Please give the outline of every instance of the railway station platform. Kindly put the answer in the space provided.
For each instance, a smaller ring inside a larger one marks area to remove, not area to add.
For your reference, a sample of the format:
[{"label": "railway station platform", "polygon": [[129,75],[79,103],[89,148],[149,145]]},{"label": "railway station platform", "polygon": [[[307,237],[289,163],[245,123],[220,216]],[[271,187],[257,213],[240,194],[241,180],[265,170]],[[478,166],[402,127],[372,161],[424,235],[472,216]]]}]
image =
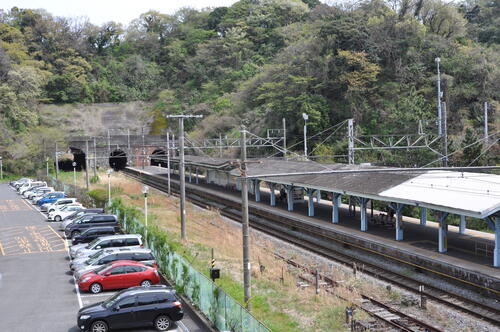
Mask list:
[{"label": "railway station platform", "polygon": [[[352,243],[373,251],[396,258],[424,269],[437,271],[495,289],[500,290],[500,270],[492,266],[492,252],[495,245],[495,234],[466,230],[463,235],[459,227],[449,226],[447,240],[448,251],[442,254],[438,250],[439,246],[438,239],[439,227],[438,223],[428,221],[425,225],[421,225],[420,220],[403,216],[405,235],[403,240],[397,241],[394,237],[394,224],[388,223],[382,224],[375,219],[381,212],[374,209],[372,218],[368,208],[368,231],[360,231],[360,213],[358,205],[354,217],[347,204],[342,204],[339,208],[339,220],[337,224],[332,223],[332,202],[322,198],[318,204],[317,198],[313,197],[314,203],[314,216],[309,216],[308,196],[300,203],[295,203],[293,211],[288,211],[288,202],[275,198],[275,206],[270,206],[271,194],[269,189],[263,187],[260,191],[259,203],[255,201],[255,195],[250,195],[250,207],[281,215],[315,225],[336,235],[340,239],[348,239]],[[239,201],[241,193],[236,188],[206,183],[206,175],[199,175],[198,183],[192,178],[190,183],[188,174],[187,187],[196,186],[228,198]],[[144,170],[136,167],[137,171],[160,176],[166,178],[168,170],[162,167],[148,166]],[[178,174],[170,174],[173,181],[178,180]]]}]

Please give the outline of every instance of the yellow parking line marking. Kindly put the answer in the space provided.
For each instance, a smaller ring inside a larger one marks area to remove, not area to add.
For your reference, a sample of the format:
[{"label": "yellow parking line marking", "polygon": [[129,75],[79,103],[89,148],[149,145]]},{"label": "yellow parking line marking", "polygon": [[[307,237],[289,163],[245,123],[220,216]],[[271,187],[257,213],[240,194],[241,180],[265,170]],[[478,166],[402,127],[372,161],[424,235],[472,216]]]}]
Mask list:
[{"label": "yellow parking line marking", "polygon": [[4,257],[5,255],[5,254],[1,241],[0,243],[0,252]]},{"label": "yellow parking line marking", "polygon": [[67,245],[68,245],[66,240],[61,237],[52,227],[53,226],[47,225],[50,230],[61,240],[64,244],[65,249],[67,249]]}]

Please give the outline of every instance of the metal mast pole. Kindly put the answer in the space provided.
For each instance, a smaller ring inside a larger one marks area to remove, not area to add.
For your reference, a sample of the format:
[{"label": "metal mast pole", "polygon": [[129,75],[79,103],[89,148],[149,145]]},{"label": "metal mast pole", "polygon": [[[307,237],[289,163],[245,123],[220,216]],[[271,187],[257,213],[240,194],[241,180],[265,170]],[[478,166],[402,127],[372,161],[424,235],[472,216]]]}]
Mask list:
[{"label": "metal mast pole", "polygon": [[444,153],[443,164],[444,167],[448,167],[448,148],[447,129],[447,111],[446,102],[442,102],[443,120],[443,149]]},{"label": "metal mast pole", "polygon": [[98,176],[97,175],[97,157],[96,142],[96,138],[94,135],[93,139],[94,155],[94,161],[93,165],[94,171],[94,177]]},{"label": "metal mast pole", "polygon": [[489,145],[488,144],[488,103],[486,102],[484,102],[484,136],[485,146]]},{"label": "metal mast pole", "polygon": [[219,133],[219,158],[222,158],[223,151],[222,148],[222,135],[223,134]]},{"label": "metal mast pole", "polygon": [[180,203],[181,225],[181,237],[183,241],[187,240],[186,220],[185,201],[185,172],[184,149],[184,118],[201,118],[201,115],[168,115],[167,118],[179,118],[179,135],[180,159],[179,167],[180,189]]},{"label": "metal mast pole", "polygon": [[284,159],[286,160],[287,147],[286,136],[286,119],[284,118],[282,118],[283,132],[283,150],[284,148],[283,155]]},{"label": "metal mast pole", "polygon": [[353,119],[348,119],[348,164],[354,164],[354,130]]},{"label": "metal mast pole", "polygon": [[247,157],[246,154],[246,131],[245,126],[242,126],[241,135],[241,188],[242,210],[242,233],[243,255],[243,268],[244,290],[244,301],[248,310],[250,310],[251,306],[249,301],[251,297],[250,251],[249,225],[248,202],[248,184],[246,168]]},{"label": "metal mast pole", "polygon": [[142,141],[142,169],[146,168],[145,167],[145,146],[144,131],[144,127],[141,127]]},{"label": "metal mast pole", "polygon": [[170,163],[170,134],[171,133],[167,132],[167,174],[168,192],[169,197],[171,194],[171,183],[170,178],[171,174]]},{"label": "metal mast pole", "polygon": [[304,118],[304,149],[304,156],[307,160],[307,154],[308,156],[307,149],[307,118]]},{"label": "metal mast pole", "polygon": [[110,141],[110,129],[108,129],[107,132],[107,137],[108,153],[108,158],[109,158],[111,154]]},{"label": "metal mast pole", "polygon": [[58,158],[58,144],[56,141],[55,146],[55,159],[56,175],[56,180],[58,180],[59,171]]},{"label": "metal mast pole", "polygon": [[437,86],[438,94],[438,134],[439,136],[443,135],[442,124],[442,105],[441,101],[442,95],[441,89],[440,68],[440,59],[438,56],[435,60],[437,67],[437,78],[438,82]]},{"label": "metal mast pole", "polygon": [[184,119],[182,116],[179,120],[179,135],[180,157],[180,166],[179,170],[180,184],[180,194],[181,202],[180,200],[181,224],[181,232],[182,240],[187,240],[186,222],[185,201],[185,174],[184,145]]},{"label": "metal mast pole", "polygon": [[85,164],[86,182],[86,188],[88,192],[89,190],[90,185],[89,178],[89,174],[88,170],[89,166],[89,160],[88,156],[89,152],[89,147],[88,140],[86,140],[86,144],[85,159]]}]

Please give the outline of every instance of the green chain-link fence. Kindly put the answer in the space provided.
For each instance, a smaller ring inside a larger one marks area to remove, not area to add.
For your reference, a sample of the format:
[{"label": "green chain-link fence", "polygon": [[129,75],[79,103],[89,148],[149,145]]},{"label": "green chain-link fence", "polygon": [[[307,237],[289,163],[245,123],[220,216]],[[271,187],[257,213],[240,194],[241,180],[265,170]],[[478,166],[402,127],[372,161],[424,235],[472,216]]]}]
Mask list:
[{"label": "green chain-link fence", "polygon": [[146,238],[145,227],[137,218],[137,213],[127,213],[119,200],[114,200],[110,208],[113,213],[117,215],[122,224],[123,228],[128,232],[142,234],[157,260],[161,270],[167,278],[174,282],[178,290],[188,298],[213,324],[219,331],[248,332],[271,331],[254,317],[234,299],[228,295],[219,287],[204,275],[191,266],[191,264],[178,254],[174,252],[156,227],[152,227],[148,226],[148,233]]}]

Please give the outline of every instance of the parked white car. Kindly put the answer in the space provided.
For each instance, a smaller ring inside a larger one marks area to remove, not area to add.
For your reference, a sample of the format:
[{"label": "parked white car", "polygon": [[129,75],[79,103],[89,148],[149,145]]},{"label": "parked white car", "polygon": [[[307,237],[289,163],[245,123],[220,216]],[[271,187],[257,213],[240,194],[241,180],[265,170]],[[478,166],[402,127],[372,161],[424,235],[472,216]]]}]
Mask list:
[{"label": "parked white car", "polygon": [[58,198],[54,203],[44,204],[42,206],[42,211],[46,211],[49,213],[59,207],[64,206],[62,205],[72,204],[77,202],[77,199],[75,198]]},{"label": "parked white car", "polygon": [[78,203],[74,203],[76,204],[69,204],[59,207],[58,207],[53,211],[48,213],[48,220],[51,221],[53,220],[58,222],[65,218],[67,216],[72,214],[76,211],[78,211],[84,208],[82,204]]},{"label": "parked white car", "polygon": [[87,244],[83,246],[77,245],[70,248],[70,254],[71,258],[75,258],[87,257],[93,254],[102,249],[110,248],[127,247],[132,247],[139,248],[143,247],[142,236],[138,234],[127,234],[123,235],[115,235],[100,237]]},{"label": "parked white car", "polygon": [[54,192],[54,188],[52,187],[48,187],[44,188],[41,188],[36,191],[31,197],[32,203],[34,203],[34,204],[46,194],[52,192]]},{"label": "parked white car", "polygon": [[39,187],[46,187],[48,183],[40,181],[34,181],[36,182],[31,182],[29,185],[21,187],[20,191],[19,192],[22,196],[26,192]]}]

